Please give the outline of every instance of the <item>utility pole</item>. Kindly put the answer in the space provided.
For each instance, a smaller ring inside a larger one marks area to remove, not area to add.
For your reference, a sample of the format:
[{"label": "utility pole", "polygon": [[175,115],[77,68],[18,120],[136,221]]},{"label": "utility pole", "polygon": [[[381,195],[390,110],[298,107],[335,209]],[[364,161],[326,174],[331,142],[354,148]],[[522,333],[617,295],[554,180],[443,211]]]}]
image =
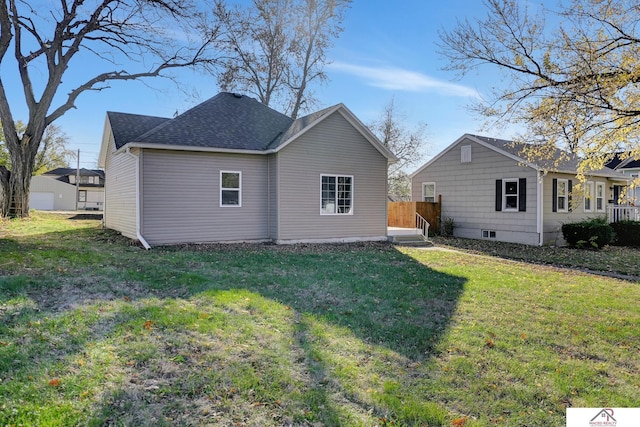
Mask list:
[{"label": "utility pole", "polygon": [[77,160],[76,181],[76,211],[78,210],[79,204],[79,191],[80,171],[80,149],[78,149],[77,152]]}]

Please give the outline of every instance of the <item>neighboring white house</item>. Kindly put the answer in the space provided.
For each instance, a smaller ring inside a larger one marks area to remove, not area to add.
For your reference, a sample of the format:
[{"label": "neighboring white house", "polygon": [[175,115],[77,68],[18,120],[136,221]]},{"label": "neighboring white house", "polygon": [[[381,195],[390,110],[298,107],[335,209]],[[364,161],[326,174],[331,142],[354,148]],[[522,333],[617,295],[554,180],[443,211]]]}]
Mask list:
[{"label": "neighboring white house", "polygon": [[47,176],[40,175],[31,177],[29,200],[30,209],[50,211],[65,211],[76,210],[76,187],[68,183],[62,182]]},{"label": "neighboring white house", "polygon": [[582,192],[575,191],[578,183],[576,176],[577,160],[570,160],[551,166],[530,163],[520,155],[522,146],[509,141],[469,134],[465,134],[412,174],[412,200],[431,201],[436,200],[438,195],[442,196],[442,218],[452,218],[455,224],[454,235],[465,238],[486,239],[535,245],[552,244],[564,244],[560,228],[562,224],[599,216],[607,216],[607,203],[613,203],[614,193],[618,188],[627,184],[628,178],[620,173],[608,168],[593,172],[587,179]]},{"label": "neighboring white house", "polygon": [[[42,175],[52,178],[61,182],[70,184],[76,187],[76,181],[79,176],[79,182],[77,196],[78,198],[77,209],[82,210],[103,210],[104,198],[104,188],[105,176],[104,171],[97,169],[88,169],[82,168],[78,169],[70,168],[59,168],[46,172]],[[74,203],[74,211],[76,208]]]},{"label": "neighboring white house", "polygon": [[640,159],[628,158],[621,160],[619,154],[616,154],[614,158],[609,163],[608,161],[607,166],[629,177],[635,181],[626,193],[626,198],[629,203],[634,206],[640,206],[640,185],[637,184],[640,177]]},{"label": "neighboring white house", "polygon": [[221,93],[173,119],[108,111],[99,160],[106,173],[104,220],[106,226],[141,242],[146,246],[195,242],[272,241],[279,243],[306,242],[338,242],[387,239],[387,165],[396,158],[344,105],[340,104],[294,120],[246,96],[228,93]]}]

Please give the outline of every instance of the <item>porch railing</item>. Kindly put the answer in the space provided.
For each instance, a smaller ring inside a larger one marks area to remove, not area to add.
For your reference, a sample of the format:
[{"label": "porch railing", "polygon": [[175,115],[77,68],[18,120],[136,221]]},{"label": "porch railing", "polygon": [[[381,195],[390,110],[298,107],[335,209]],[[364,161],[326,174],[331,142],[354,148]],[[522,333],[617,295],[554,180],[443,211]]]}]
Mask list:
[{"label": "porch railing", "polygon": [[416,228],[418,228],[421,233],[422,236],[425,241],[428,241],[428,230],[430,225],[428,221],[418,213],[416,213]]},{"label": "porch railing", "polygon": [[607,216],[609,223],[622,221],[627,220],[640,221],[640,206],[613,205],[609,205],[607,208]]}]

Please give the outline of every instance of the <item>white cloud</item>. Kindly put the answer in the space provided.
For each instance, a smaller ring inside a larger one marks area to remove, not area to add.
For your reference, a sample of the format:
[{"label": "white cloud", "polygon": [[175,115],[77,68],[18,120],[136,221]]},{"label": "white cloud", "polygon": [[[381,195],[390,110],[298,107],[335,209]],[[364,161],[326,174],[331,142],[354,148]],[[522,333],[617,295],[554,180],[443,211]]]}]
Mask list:
[{"label": "white cloud", "polygon": [[373,67],[357,65],[340,62],[335,62],[327,65],[327,67],[335,71],[350,74],[361,77],[365,79],[366,84],[384,89],[414,92],[437,92],[445,95],[465,97],[480,98],[479,93],[474,89],[466,86],[450,83],[433,78],[421,73],[394,67],[382,66],[384,67]]}]

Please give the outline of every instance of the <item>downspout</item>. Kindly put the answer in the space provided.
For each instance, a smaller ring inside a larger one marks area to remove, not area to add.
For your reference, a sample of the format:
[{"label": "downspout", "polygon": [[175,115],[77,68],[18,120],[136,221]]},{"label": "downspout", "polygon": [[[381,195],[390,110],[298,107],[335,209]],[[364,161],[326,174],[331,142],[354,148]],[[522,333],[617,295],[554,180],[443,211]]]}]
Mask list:
[{"label": "downspout", "polygon": [[544,205],[543,207],[544,200],[543,193],[544,181],[547,171],[538,170],[537,191],[537,231],[539,235],[539,240],[538,245],[543,247],[544,241],[544,224],[543,219]]},{"label": "downspout", "polygon": [[140,231],[141,227],[140,197],[140,177],[139,156],[138,156],[130,152],[130,147],[126,147],[125,153],[131,156],[135,159],[136,165],[135,171],[136,181],[136,235],[137,239],[141,242],[145,249],[151,249],[151,247],[142,235]]}]

